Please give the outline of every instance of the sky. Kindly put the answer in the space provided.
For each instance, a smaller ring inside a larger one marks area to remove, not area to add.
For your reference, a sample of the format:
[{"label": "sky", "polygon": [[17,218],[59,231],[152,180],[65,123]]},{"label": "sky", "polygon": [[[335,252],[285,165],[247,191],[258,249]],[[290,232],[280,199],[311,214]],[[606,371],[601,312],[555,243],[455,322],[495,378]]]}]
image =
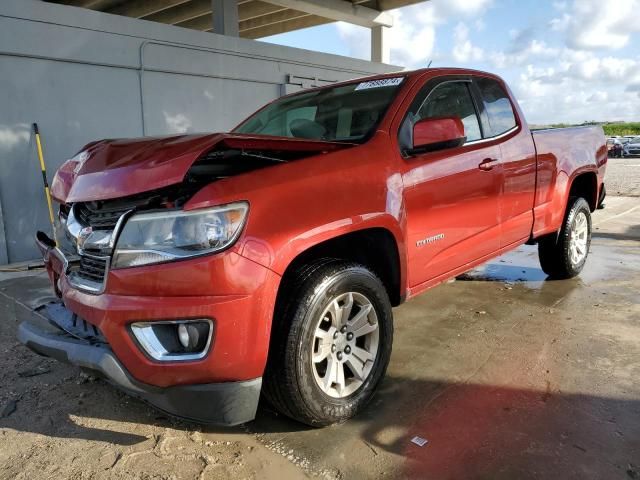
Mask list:
[{"label": "sky", "polygon": [[[587,121],[640,121],[640,0],[432,0],[390,11],[394,18],[394,25],[391,30],[391,63],[409,69],[426,67],[431,60],[433,67],[468,67],[497,73],[508,82],[521,105],[529,122],[540,125],[556,123],[579,123]],[[261,39],[268,42],[365,59],[370,55],[370,29],[339,22]]]}]

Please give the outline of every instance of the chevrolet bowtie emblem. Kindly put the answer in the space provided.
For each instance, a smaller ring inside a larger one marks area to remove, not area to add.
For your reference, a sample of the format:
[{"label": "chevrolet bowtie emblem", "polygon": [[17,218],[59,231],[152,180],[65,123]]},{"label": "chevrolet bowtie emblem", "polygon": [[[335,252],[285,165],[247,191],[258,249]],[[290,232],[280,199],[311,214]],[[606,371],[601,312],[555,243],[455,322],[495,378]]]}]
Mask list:
[{"label": "chevrolet bowtie emblem", "polygon": [[77,247],[79,251],[83,248],[84,244],[89,237],[93,232],[93,231],[92,227],[88,226],[90,227],[85,227],[81,229],[78,235],[77,242]]}]

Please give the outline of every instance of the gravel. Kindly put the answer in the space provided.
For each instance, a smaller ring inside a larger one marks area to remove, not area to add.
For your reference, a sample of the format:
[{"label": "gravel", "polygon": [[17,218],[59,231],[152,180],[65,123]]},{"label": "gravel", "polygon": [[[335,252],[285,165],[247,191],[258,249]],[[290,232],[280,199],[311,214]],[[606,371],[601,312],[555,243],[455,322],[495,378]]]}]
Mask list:
[{"label": "gravel", "polygon": [[607,169],[605,177],[605,182],[608,195],[623,196],[640,196],[640,157],[631,157],[627,158],[610,158],[607,165]]}]

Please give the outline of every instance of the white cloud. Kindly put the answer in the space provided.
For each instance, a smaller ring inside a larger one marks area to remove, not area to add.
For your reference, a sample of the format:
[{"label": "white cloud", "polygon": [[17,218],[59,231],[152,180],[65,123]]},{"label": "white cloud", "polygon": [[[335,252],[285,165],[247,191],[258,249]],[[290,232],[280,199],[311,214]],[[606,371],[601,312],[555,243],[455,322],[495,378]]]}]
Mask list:
[{"label": "white cloud", "polygon": [[[426,65],[432,54],[436,36],[435,22],[425,21],[420,23],[408,21],[402,12],[392,12],[394,19],[393,27],[388,32],[388,39],[391,49],[391,64],[400,65],[412,68],[416,68]],[[348,45],[350,55],[357,58],[368,59],[371,52],[370,35],[369,29],[348,23],[337,22],[338,32],[343,42]]]},{"label": "white cloud", "polygon": [[548,62],[547,66],[526,65],[512,86],[527,116],[532,123],[569,122],[580,122],[588,120],[637,120],[640,109],[640,95],[636,94],[632,86],[637,84],[640,92],[640,61],[631,58],[601,57],[592,52],[584,51],[577,51],[565,48],[554,62]]},{"label": "white cloud", "polygon": [[491,52],[488,56],[489,60],[493,67],[500,69],[525,65],[529,62],[545,60],[556,58],[559,53],[559,49],[548,45],[545,41],[533,39],[528,43],[514,50],[513,48],[506,52],[505,51]]},{"label": "white cloud", "polygon": [[[620,54],[618,49],[632,45],[640,29],[640,22],[634,20],[640,11],[640,0],[560,0],[549,2],[549,8],[542,10],[544,22],[539,15],[528,24],[526,20],[513,23],[511,29],[504,33],[504,47],[497,49],[484,40],[495,41],[495,36],[484,33],[495,26],[495,18],[485,14],[489,8],[500,3],[487,0],[433,0],[390,12],[396,20],[390,36],[392,63],[410,68],[424,67],[433,58],[437,66],[468,66],[501,74],[512,87],[528,118],[533,123],[582,122],[588,120],[638,120],[640,115],[640,55],[627,48]],[[338,31],[354,56],[368,59],[370,52],[369,30],[341,23]],[[452,27],[452,35],[437,36],[444,26]]]},{"label": "white cloud", "polygon": [[609,96],[608,92],[604,91],[596,91],[586,100],[589,102],[606,102],[609,98]]},{"label": "white cloud", "polygon": [[439,16],[443,18],[455,18],[460,15],[467,16],[472,16],[484,12],[493,2],[493,0],[432,0],[433,6],[436,10]]},{"label": "white cloud", "polygon": [[469,39],[469,29],[464,23],[460,22],[455,28],[454,33],[454,46],[452,52],[453,57],[457,62],[464,63],[471,61],[479,61],[483,59],[484,53],[480,48],[473,45]]},{"label": "white cloud", "polygon": [[548,23],[552,31],[561,32],[565,32],[569,27],[572,21],[572,17],[569,13],[565,13],[560,17],[554,18]]},{"label": "white cloud", "polygon": [[[397,10],[390,12],[394,20],[394,26],[388,32],[391,51],[391,63],[409,67],[425,66],[431,57],[435,43],[437,21],[433,15],[433,8],[417,9],[413,6],[403,11]],[[369,29],[342,22],[337,24],[339,34],[343,41],[349,46],[351,56],[367,59],[370,54],[370,33]]]},{"label": "white cloud", "polygon": [[571,8],[570,19],[565,16],[551,20],[552,27],[558,30],[563,28],[567,29],[567,42],[570,47],[576,49],[620,49],[628,44],[632,33],[640,31],[640,22],[636,21],[640,6],[640,0],[617,0],[613,1],[591,0],[574,0]]},{"label": "white cloud", "polygon": [[[404,66],[408,68],[418,68],[426,66],[430,60],[439,56],[435,49],[437,27],[452,19],[469,19],[475,21],[476,29],[481,30],[483,23],[477,17],[485,11],[492,4],[494,0],[431,0],[430,2],[418,4],[394,10],[390,12],[394,19],[394,25],[389,31],[389,40],[391,48],[391,63]],[[350,49],[350,55],[360,58],[369,58],[370,52],[370,33],[368,29],[341,22],[337,26],[340,37]],[[471,45],[471,56],[478,53]]]}]

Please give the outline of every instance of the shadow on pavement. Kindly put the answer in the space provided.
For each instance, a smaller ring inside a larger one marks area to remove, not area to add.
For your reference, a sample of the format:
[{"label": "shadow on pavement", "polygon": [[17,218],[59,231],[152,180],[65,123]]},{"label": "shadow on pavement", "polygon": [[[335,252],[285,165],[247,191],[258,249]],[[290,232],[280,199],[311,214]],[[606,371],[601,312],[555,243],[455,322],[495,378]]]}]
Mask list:
[{"label": "shadow on pavement", "polygon": [[[616,469],[623,479],[626,470],[638,464],[640,448],[640,401],[559,392],[549,383],[545,392],[500,386],[424,381],[398,377],[387,377],[372,403],[358,416],[345,424],[319,430],[312,429],[276,414],[266,405],[261,405],[256,421],[244,427],[228,428],[204,427],[172,419],[134,399],[123,402],[123,396],[101,381],[80,387],[59,385],[55,389],[39,391],[38,401],[27,410],[21,407],[11,416],[0,420],[0,428],[8,428],[52,437],[94,440],[125,446],[146,441],[146,437],[118,431],[121,422],[153,425],[187,431],[197,429],[205,433],[286,433],[295,444],[295,433],[310,434],[315,440],[306,444],[307,455],[321,457],[329,441],[332,448],[350,450],[354,441],[360,440],[377,456],[401,456],[404,470],[397,475],[403,477],[432,479],[455,478],[558,478],[559,473],[585,471],[584,478],[609,478],[606,473]],[[113,430],[85,427],[76,418],[117,422]],[[350,463],[352,474],[367,476],[367,458]],[[68,386],[84,395],[85,402],[72,401],[58,402],[69,395]],[[430,442],[422,449],[409,441],[416,434]]]},{"label": "shadow on pavement", "polygon": [[640,241],[640,225],[632,225],[623,232],[615,232],[595,230],[593,231],[592,236],[594,238],[601,238],[626,241],[627,240],[636,241]]},{"label": "shadow on pavement", "polygon": [[[283,441],[298,454],[328,466],[337,466],[349,478],[368,478],[373,464],[383,458],[399,468],[391,476],[426,479],[461,478],[605,478],[640,479],[640,399],[630,393],[619,397],[562,391],[559,385],[581,374],[580,361],[589,361],[588,353],[573,360],[558,377],[547,376],[546,388],[531,380],[535,362],[512,365],[498,363],[500,385],[485,378],[467,382],[445,374],[431,380],[422,369],[432,372],[429,357],[438,362],[454,353],[443,349],[439,356],[421,356],[420,365],[409,363],[385,378],[378,393],[361,414],[347,423],[317,431],[277,414],[263,401],[255,422],[236,428],[203,427],[174,419],[100,381],[78,377],[78,369],[36,356],[15,341],[15,328],[30,306],[26,298],[42,298],[37,293],[49,281],[32,277],[28,280],[0,284],[0,311],[13,315],[13,321],[0,321],[0,413],[10,400],[16,401],[16,410],[0,421],[0,428],[39,434],[54,438],[94,440],[128,447],[150,439],[136,432],[135,424],[190,431],[197,429],[205,433],[261,433],[265,443]],[[526,289],[528,301],[550,308],[584,286],[581,279],[558,282],[545,281],[546,276],[534,264],[531,248],[502,262],[498,259],[464,276],[462,280],[505,282],[504,288]],[[513,341],[507,353],[527,355],[527,340],[516,330],[507,330],[509,336],[500,338]],[[620,269],[617,259],[603,258],[590,268]],[[430,441],[422,449],[409,441],[415,434]],[[38,369],[48,372],[32,377],[20,377],[19,372]],[[440,293],[441,301],[449,303],[456,291]],[[471,339],[456,345],[460,348],[476,348]],[[462,371],[472,371],[479,367],[470,363]],[[513,380],[513,372],[523,373],[518,382]],[[443,329],[445,340],[456,336]],[[417,339],[422,350],[427,336]],[[413,356],[396,358],[414,363]],[[562,337],[572,339],[570,329]],[[428,301],[437,307],[436,296]],[[25,304],[14,303],[9,296]],[[598,346],[592,337],[589,344]],[[491,290],[495,295],[500,285]]]}]

